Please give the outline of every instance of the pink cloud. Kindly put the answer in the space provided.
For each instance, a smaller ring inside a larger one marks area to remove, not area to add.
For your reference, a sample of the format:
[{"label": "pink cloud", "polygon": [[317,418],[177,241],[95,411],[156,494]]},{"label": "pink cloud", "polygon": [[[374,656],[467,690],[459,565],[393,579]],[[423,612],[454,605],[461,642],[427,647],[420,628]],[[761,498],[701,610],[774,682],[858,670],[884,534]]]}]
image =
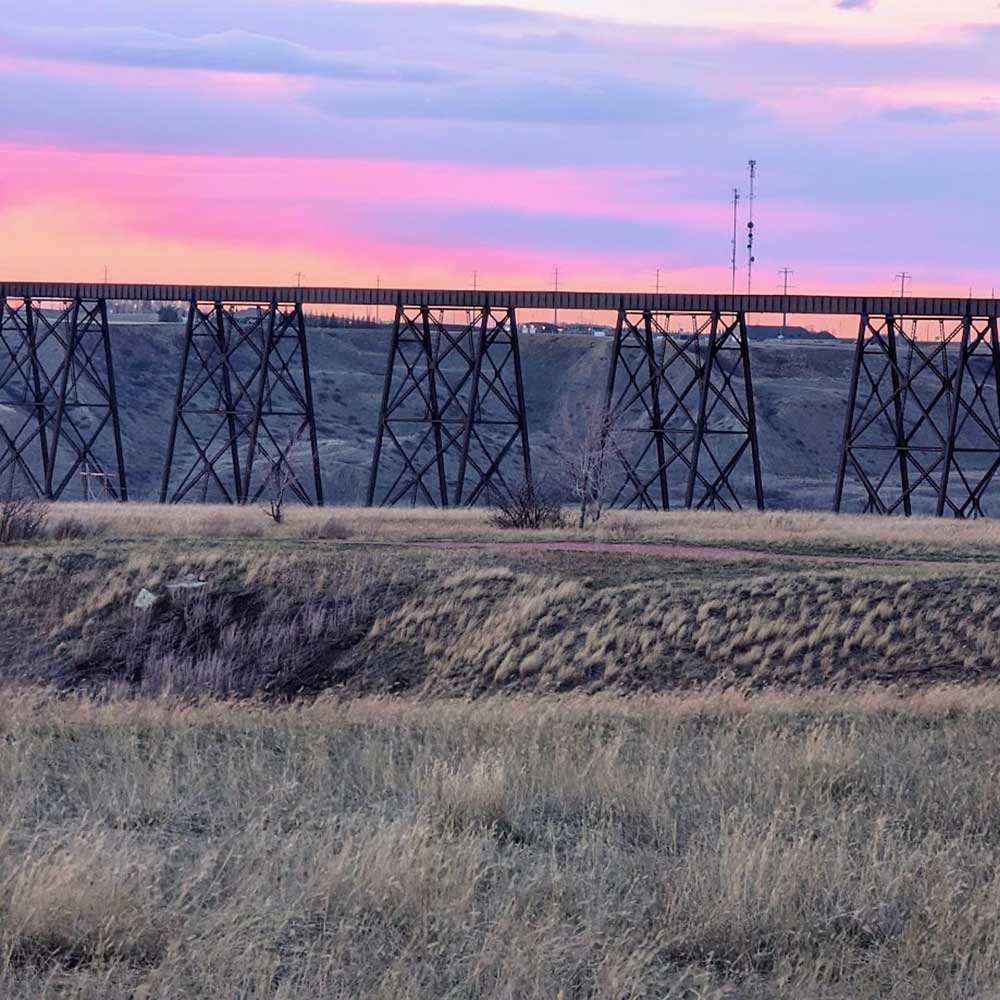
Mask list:
[{"label": "pink cloud", "polygon": [[[22,146],[0,148],[5,168],[0,187],[0,275],[10,278],[95,280],[107,263],[115,280],[265,283],[288,281],[300,269],[312,284],[373,284],[378,273],[386,284],[436,286],[470,284],[472,267],[479,269],[482,283],[493,286],[550,287],[552,268],[558,262],[564,287],[651,290],[653,279],[650,250],[630,246],[629,224],[676,226],[719,243],[717,262],[691,252],[691,266],[664,267],[663,288],[724,290],[729,284],[722,247],[730,226],[728,205],[684,200],[684,178],[666,171],[626,168],[584,170],[482,167],[404,162],[170,155],[78,151]],[[485,210],[537,215],[550,227],[549,215],[620,222],[620,238],[611,246],[592,240],[560,251],[483,234],[469,246],[469,227],[449,238],[447,229],[421,230],[420,218],[464,211],[475,215]],[[803,205],[767,203],[768,225],[803,234],[804,245],[815,244],[817,226],[851,227],[850,219]],[[827,266],[820,284],[799,272],[800,291],[887,292],[861,265]],[[990,284],[987,274],[951,275],[941,272],[934,290]],[[770,291],[771,276],[761,273],[759,289]],[[402,215],[394,230],[393,212]]]},{"label": "pink cloud", "polygon": [[[363,224],[364,211],[394,205],[453,210],[493,210],[726,230],[730,210],[724,198],[708,203],[685,198],[684,179],[670,172],[638,168],[573,168],[487,167],[405,161],[206,156],[77,151],[24,146],[4,148],[5,186],[0,196],[17,203],[68,194],[105,207],[116,226],[147,228],[172,236],[216,235],[223,231],[235,239],[261,238],[263,228],[276,240],[329,242],[331,215]],[[771,223],[801,229],[842,218],[842,213],[804,205],[771,203],[768,207]]]}]

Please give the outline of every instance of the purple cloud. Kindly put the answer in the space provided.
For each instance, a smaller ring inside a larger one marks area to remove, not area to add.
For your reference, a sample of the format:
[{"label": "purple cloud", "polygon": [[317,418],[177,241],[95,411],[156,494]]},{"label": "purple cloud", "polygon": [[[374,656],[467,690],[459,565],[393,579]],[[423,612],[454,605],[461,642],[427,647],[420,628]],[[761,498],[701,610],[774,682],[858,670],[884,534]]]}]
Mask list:
[{"label": "purple cloud", "polygon": [[169,69],[314,76],[352,81],[385,81],[414,83],[454,81],[459,74],[428,61],[403,62],[372,53],[359,55],[312,47],[285,39],[234,28],[218,33],[186,37],[140,28],[91,28],[73,30],[45,29],[9,32],[6,39],[8,51],[30,51],[42,57],[81,61],[108,66],[124,66]]}]

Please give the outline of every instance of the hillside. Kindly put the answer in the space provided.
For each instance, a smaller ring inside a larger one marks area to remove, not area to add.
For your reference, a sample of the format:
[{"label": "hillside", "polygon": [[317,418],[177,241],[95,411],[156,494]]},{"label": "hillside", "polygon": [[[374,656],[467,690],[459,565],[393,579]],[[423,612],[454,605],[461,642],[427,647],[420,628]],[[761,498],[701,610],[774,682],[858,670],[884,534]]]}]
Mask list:
[{"label": "hillside", "polygon": [[[912,684],[995,681],[1000,657],[995,630],[1000,583],[1000,532],[993,521],[962,522],[942,538],[934,522],[803,514],[613,513],[583,531],[570,527],[540,533],[499,531],[482,511],[293,510],[280,526],[247,507],[77,504],[51,512],[49,540],[0,550],[0,681],[27,680],[104,693],[287,697],[331,689],[349,695],[397,693],[460,696],[577,690],[627,692],[723,687],[827,688],[866,682]],[[155,599],[150,607],[134,606],[142,589]]]}]

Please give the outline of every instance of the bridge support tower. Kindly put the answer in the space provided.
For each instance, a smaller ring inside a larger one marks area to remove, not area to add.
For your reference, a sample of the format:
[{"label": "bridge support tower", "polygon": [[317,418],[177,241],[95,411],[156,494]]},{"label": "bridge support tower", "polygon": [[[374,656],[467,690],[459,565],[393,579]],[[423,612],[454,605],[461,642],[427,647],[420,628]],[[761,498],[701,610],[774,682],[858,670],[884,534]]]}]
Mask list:
[{"label": "bridge support tower", "polygon": [[754,403],[750,354],[745,314],[716,309],[709,313],[677,316],[647,308],[630,309],[623,300],[620,306],[612,348],[606,396],[606,411],[620,473],[611,491],[611,506],[638,509],[667,510],[673,507],[734,510],[748,504],[764,509],[764,493]]},{"label": "bridge support tower", "polygon": [[281,494],[307,505],[323,505],[324,498],[304,314],[301,303],[271,303],[246,307],[191,300],[188,311],[160,493],[160,502],[209,501],[244,504]]},{"label": "bridge support tower", "polygon": [[493,308],[486,298],[474,307],[458,309],[429,302],[413,304],[400,299],[396,304],[367,496],[368,506],[425,503],[436,507],[469,506],[488,499],[495,491],[510,492],[519,478],[531,483],[532,469],[516,316],[513,307]]},{"label": "bridge support tower", "polygon": [[970,304],[964,315],[949,318],[862,313],[855,348],[833,510],[851,509],[848,486],[861,496],[854,503],[855,510],[886,515],[921,513],[975,518],[987,513],[986,499],[1000,466],[1000,405],[996,388],[1000,385],[1000,352],[996,317],[974,315]]},{"label": "bridge support tower", "polygon": [[95,487],[101,498],[128,500],[128,488],[107,308],[105,298],[40,301],[27,296],[19,298],[0,297],[0,402],[13,418],[0,425],[0,497],[31,496],[56,500],[65,497],[93,498]]}]

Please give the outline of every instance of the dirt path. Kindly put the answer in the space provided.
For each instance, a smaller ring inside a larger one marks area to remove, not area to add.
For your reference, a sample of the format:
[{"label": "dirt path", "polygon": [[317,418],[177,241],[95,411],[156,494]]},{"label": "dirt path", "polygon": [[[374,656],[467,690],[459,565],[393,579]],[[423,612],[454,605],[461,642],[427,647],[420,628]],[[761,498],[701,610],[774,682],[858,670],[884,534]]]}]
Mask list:
[{"label": "dirt path", "polygon": [[435,548],[528,552],[533,551],[604,553],[620,555],[649,555],[682,559],[740,562],[748,561],[867,565],[902,566],[945,568],[952,565],[967,566],[983,566],[988,561],[963,559],[934,560],[809,553],[786,553],[768,550],[675,543],[623,543],[547,540],[543,541],[482,542],[472,541],[440,541],[418,542],[413,544]]}]

